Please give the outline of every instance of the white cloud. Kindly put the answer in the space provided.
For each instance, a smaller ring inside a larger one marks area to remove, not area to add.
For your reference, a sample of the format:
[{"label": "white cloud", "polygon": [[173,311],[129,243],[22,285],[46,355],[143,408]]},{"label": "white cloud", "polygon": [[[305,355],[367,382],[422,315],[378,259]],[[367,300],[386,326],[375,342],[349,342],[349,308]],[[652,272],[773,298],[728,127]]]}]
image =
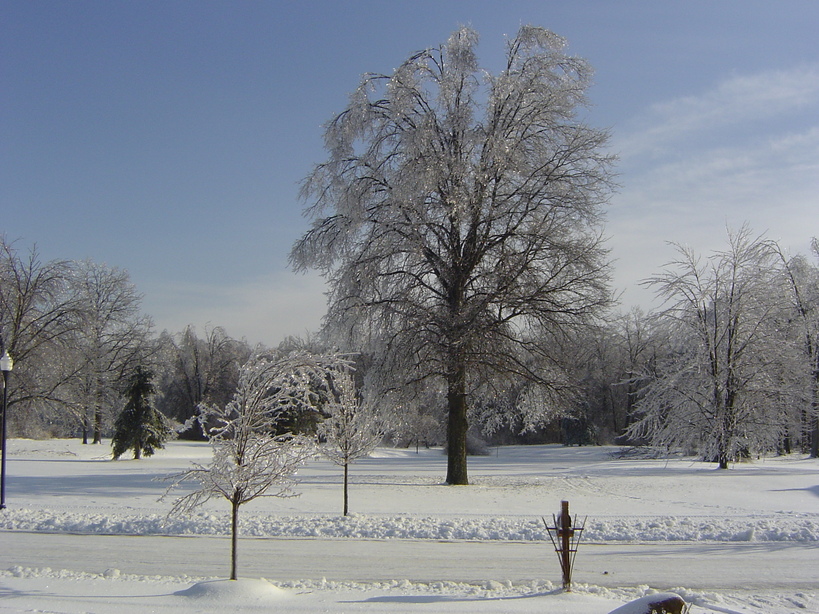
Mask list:
[{"label": "white cloud", "polygon": [[819,65],[804,65],[787,70],[768,71],[752,75],[731,77],[710,90],[698,95],[687,96],[654,105],[633,120],[630,132],[614,144],[625,158],[666,151],[677,141],[693,134],[703,134],[713,130],[740,125],[753,121],[763,121],[807,108],[819,102]]},{"label": "white cloud", "polygon": [[613,257],[617,258],[615,284],[626,291],[624,303],[648,306],[651,293],[636,289],[638,281],[656,273],[674,254],[667,241],[686,244],[703,253],[725,247],[726,226],[735,229],[747,222],[756,233],[765,233],[791,252],[806,252],[811,237],[819,234],[816,213],[819,202],[819,67],[814,66],[728,79],[715,89],[697,97],[687,97],[654,106],[634,119],[631,132],[620,135],[615,144],[623,159],[620,193],[613,199],[609,227]]}]

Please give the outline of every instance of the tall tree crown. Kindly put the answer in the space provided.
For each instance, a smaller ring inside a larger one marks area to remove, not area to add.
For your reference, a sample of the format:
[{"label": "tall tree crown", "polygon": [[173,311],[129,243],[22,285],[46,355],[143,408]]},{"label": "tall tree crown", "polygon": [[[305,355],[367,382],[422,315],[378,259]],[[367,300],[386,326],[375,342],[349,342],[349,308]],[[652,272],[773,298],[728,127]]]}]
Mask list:
[{"label": "tall tree crown", "polygon": [[367,312],[389,328],[411,327],[431,338],[452,340],[454,333],[464,344],[491,336],[513,337],[536,321],[583,313],[607,301],[601,235],[602,209],[611,188],[611,157],[601,151],[608,136],[576,120],[576,108],[584,103],[591,70],[585,61],[564,54],[565,40],[546,30],[527,25],[508,43],[506,69],[494,76],[479,69],[475,50],[478,35],[467,27],[456,31],[443,46],[415,53],[391,75],[366,74],[346,109],[327,124],[325,138],[329,159],[315,168],[303,185],[303,196],[314,204],[307,211],[314,221],[311,229],[294,247],[290,259],[296,269],[319,268],[331,279],[329,320],[340,323]]},{"label": "tall tree crown", "polygon": [[414,380],[438,376],[448,381],[451,416],[456,398],[464,438],[466,382],[481,372],[545,380],[530,360],[533,354],[544,356],[543,337],[581,323],[608,303],[608,273],[602,235],[603,208],[612,187],[606,132],[588,127],[576,117],[592,73],[585,61],[565,54],[565,40],[544,29],[527,26],[508,42],[505,69],[495,76],[479,68],[476,54],[477,34],[466,27],[456,31],[444,45],[413,54],[391,75],[367,74],[352,94],[347,108],[326,125],[325,140],[329,160],[317,166],[302,185],[313,227],[295,244],[290,257],[295,270],[318,268],[330,281],[328,327],[348,334],[357,348],[380,355],[392,379],[398,365]]}]

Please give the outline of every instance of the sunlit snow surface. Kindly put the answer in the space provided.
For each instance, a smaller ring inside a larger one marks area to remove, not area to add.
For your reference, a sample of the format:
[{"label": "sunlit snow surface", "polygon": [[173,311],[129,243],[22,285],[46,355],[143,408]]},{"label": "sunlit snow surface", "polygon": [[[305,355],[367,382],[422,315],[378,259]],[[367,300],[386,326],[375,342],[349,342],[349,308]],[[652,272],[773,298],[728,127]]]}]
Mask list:
[{"label": "sunlit snow surface", "polygon": [[[338,468],[325,461],[313,461],[301,471],[298,498],[258,500],[241,508],[242,536],[313,538],[342,553],[349,540],[409,540],[421,554],[441,541],[520,543],[519,548],[551,550],[542,517],[550,520],[562,500],[570,501],[572,513],[585,520],[584,542],[609,546],[667,543],[694,553],[690,565],[695,569],[718,551],[721,542],[788,545],[819,565],[819,462],[796,455],[741,464],[726,472],[690,459],[617,458],[618,448],[565,448],[556,445],[492,449],[488,456],[470,458],[471,487],[442,486],[446,460],[440,450],[381,450],[351,468],[350,517],[341,517],[341,476]],[[258,579],[229,583],[198,573],[195,559],[188,568],[152,576],[131,574],[101,560],[86,561],[80,552],[63,570],[47,560],[23,565],[3,544],[17,544],[6,531],[52,532],[55,550],[65,547],[59,534],[219,536],[228,535],[227,505],[216,500],[193,518],[165,518],[173,498],[157,501],[168,485],[160,479],[195,462],[208,463],[208,445],[176,441],[149,459],[110,461],[108,446],[82,446],[79,442],[11,440],[8,454],[7,509],[0,516],[0,612],[116,612],[275,611],[298,612],[539,612],[606,613],[653,590],[641,582],[600,586],[601,578],[579,578],[573,594],[562,594],[556,558],[522,579],[509,580],[500,572],[476,584],[442,576],[438,582],[407,581],[404,577],[335,581],[307,575],[288,578],[283,570],[272,584]],[[814,583],[796,590],[776,583],[709,589],[692,581],[673,589],[695,605],[691,612],[819,612],[819,576]],[[185,548],[192,538],[166,537],[167,548]],[[420,573],[425,568],[423,554],[410,557]],[[753,567],[753,561],[727,559],[727,564]],[[227,554],[217,549],[210,556],[221,565]],[[356,560],[349,560],[348,576],[355,577]],[[705,567],[713,587],[715,568]]]}]

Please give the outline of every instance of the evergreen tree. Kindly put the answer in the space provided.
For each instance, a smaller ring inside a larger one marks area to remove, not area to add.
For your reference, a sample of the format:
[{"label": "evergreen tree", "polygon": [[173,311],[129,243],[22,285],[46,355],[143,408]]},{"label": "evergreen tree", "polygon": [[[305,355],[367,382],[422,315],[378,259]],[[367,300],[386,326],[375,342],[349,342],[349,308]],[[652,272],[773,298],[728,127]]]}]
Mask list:
[{"label": "evergreen tree", "polygon": [[116,420],[114,436],[112,440],[113,458],[117,459],[129,449],[133,449],[135,459],[140,459],[142,455],[151,456],[157,448],[164,448],[163,444],[173,433],[161,413],[154,406],[152,400],[155,389],[152,381],[153,373],[138,366],[131,378],[126,392],[127,400],[126,404]]}]

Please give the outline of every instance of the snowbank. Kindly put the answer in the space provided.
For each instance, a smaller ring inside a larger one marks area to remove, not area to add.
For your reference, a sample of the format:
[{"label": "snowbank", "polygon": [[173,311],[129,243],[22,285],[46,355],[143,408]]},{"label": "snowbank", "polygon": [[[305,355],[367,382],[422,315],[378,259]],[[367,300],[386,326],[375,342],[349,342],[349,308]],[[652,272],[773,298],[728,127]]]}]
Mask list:
[{"label": "snowbank", "polygon": [[[629,610],[634,601],[654,598],[660,593],[646,586],[613,589],[592,585],[578,585],[568,594],[547,580],[518,584],[488,581],[477,585],[445,581],[424,583],[396,580],[375,583],[318,581],[285,582],[275,586],[263,579],[243,579],[233,582],[208,578],[124,575],[114,569],[98,574],[15,567],[0,573],[0,582],[5,587],[4,611],[99,612],[115,611],[119,614],[142,614],[147,611],[163,614],[192,614],[204,611],[257,612],[261,610],[311,614],[330,611],[416,613],[420,604],[439,612],[469,614],[504,611],[519,614],[607,614]],[[819,594],[758,592],[727,594],[676,588],[672,590],[692,606],[689,614],[703,614],[716,612],[782,614],[817,611]]]},{"label": "snowbank", "polygon": [[[470,540],[488,541],[549,541],[542,518],[488,517],[385,516],[354,514],[346,517],[339,515],[296,515],[280,516],[244,514],[240,520],[242,536],[377,539]],[[694,542],[713,541],[801,542],[808,543],[819,542],[819,516],[799,513],[781,514],[776,517],[766,516],[701,517],[607,518],[603,520],[587,520],[582,541],[599,543],[677,541]],[[140,515],[79,513],[26,509],[8,509],[0,518],[0,530],[102,534],[151,535],[227,535],[230,527],[228,514],[199,513],[187,518],[168,518],[158,514]]]},{"label": "snowbank", "polygon": [[264,579],[256,579],[240,578],[236,580],[214,580],[197,582],[189,588],[173,593],[177,596],[195,600],[201,605],[214,607],[220,605],[234,604],[240,601],[246,604],[254,604],[260,606],[275,604],[289,597],[289,593]]}]

